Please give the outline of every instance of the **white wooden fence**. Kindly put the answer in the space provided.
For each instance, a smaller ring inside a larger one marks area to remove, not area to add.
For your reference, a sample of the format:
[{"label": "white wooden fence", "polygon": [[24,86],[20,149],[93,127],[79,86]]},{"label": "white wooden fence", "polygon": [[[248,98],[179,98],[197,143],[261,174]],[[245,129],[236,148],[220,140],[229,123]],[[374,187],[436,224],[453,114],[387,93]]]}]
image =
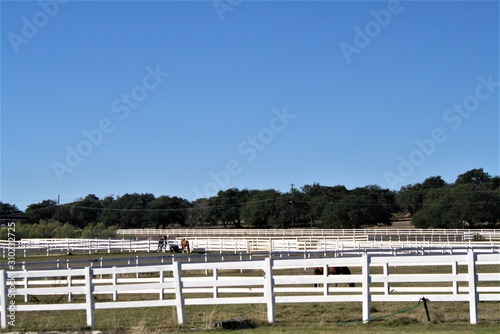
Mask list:
[{"label": "white wooden fence", "polygon": [[[455,241],[448,238],[407,241],[403,240],[374,240],[365,236],[334,236],[273,237],[239,236],[230,237],[210,236],[193,236],[188,238],[192,250],[198,250],[204,252],[234,253],[245,252],[312,252],[323,251],[381,249],[430,248],[430,247],[447,249],[460,248],[489,248],[494,251],[500,252],[500,240],[495,239],[479,241]],[[7,258],[9,251],[15,250],[17,256],[25,257],[30,255],[41,254],[51,255],[55,253],[67,253],[84,252],[90,254],[97,252],[149,252],[156,251],[158,247],[158,237],[142,239],[143,240],[121,239],[25,239],[18,241],[0,241],[0,248],[3,258]],[[180,243],[180,238],[176,240],[172,239],[168,242]]]},{"label": "white wooden fence", "polygon": [[391,237],[399,241],[403,240],[408,241],[426,238],[430,238],[439,239],[439,236],[444,236],[443,240],[456,241],[467,241],[480,236],[486,240],[495,240],[500,241],[500,229],[399,229],[383,228],[361,229],[239,229],[229,228],[227,229],[121,229],[117,230],[117,235],[150,236],[179,236],[183,237],[204,236],[236,236],[281,237],[302,237],[306,236],[323,237],[379,237],[384,236]]},{"label": "white wooden fence", "polygon": [[[94,326],[94,311],[100,309],[172,306],[176,308],[178,324],[185,324],[185,308],[194,305],[263,304],[267,306],[267,319],[269,323],[275,322],[275,305],[281,303],[356,302],[362,302],[362,322],[370,322],[370,302],[417,302],[423,297],[432,302],[469,302],[471,325],[478,322],[478,301],[500,302],[500,254],[477,253],[471,250],[467,254],[451,255],[427,255],[385,256],[366,253],[360,256],[335,258],[287,259],[267,258],[249,261],[226,261],[202,263],[189,263],[175,262],[171,264],[139,267],[69,269],[41,271],[0,271],[0,306],[1,328],[8,328],[9,316],[16,312],[64,310],[86,310],[86,326]],[[320,266],[349,266],[354,275],[328,276],[314,276],[309,268]],[[32,295],[68,295],[68,302],[37,304],[28,303]],[[419,274],[389,274],[392,267],[411,266],[420,269]],[[451,272],[435,274],[428,273],[429,266],[448,266]],[[356,288],[336,287],[336,283],[356,283]],[[141,300],[118,300],[134,294],[141,294]],[[95,295],[109,295],[110,301],[95,301]],[[206,270],[213,271],[211,276],[203,275]],[[16,296],[24,296],[24,302],[20,301]],[[484,268],[489,268],[490,272],[485,272]],[[314,287],[316,283],[324,286]]]}]

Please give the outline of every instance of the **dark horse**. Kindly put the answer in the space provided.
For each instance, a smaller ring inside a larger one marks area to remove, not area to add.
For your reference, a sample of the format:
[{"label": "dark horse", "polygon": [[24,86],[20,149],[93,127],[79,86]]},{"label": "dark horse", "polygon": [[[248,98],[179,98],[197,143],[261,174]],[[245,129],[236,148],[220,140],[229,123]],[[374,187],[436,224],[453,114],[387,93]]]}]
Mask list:
[{"label": "dark horse", "polygon": [[[351,273],[348,267],[328,267],[328,275],[351,275]],[[323,275],[324,271],[323,267],[318,267],[314,268],[314,275]],[[355,287],[355,283],[349,283],[349,287]],[[319,284],[315,284],[316,288]]]},{"label": "dark horse", "polygon": [[165,250],[167,243],[167,237],[165,236],[159,240],[158,243],[158,247],[157,251],[161,251]]},{"label": "dark horse", "polygon": [[182,253],[187,252],[185,253],[190,253],[190,248],[189,241],[184,238],[184,239],[181,240],[181,245]]}]

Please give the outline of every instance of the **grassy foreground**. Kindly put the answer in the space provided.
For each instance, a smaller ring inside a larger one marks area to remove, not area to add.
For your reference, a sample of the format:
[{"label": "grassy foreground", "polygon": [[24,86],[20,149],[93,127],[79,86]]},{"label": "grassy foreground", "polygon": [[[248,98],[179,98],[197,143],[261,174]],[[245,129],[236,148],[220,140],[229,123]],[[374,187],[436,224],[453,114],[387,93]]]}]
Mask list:
[{"label": "grassy foreground", "polygon": [[[257,327],[250,329],[239,329],[240,333],[355,333],[457,333],[500,333],[500,303],[481,303],[479,307],[480,323],[476,325],[469,324],[467,303],[429,303],[431,322],[428,322],[422,304],[407,312],[365,324],[360,323],[361,305],[357,303],[320,303],[305,305],[296,304],[276,305],[276,324],[266,324],[266,310],[264,305],[201,306],[186,307],[186,325],[178,326],[174,307],[110,310],[95,310],[95,329],[107,333],[128,333],[132,334],[151,333],[174,333],[197,332],[211,333],[228,332],[224,330],[211,328],[212,323],[240,317],[250,317]],[[80,311],[16,313],[16,326],[11,331],[32,331],[40,332],[57,330],[71,332],[85,331],[85,313]],[[412,304],[400,303],[372,303],[372,318],[381,317],[409,308]]]},{"label": "grassy foreground", "polygon": [[[174,307],[162,307],[126,309],[95,310],[95,325],[93,329],[112,334],[181,333],[220,333],[228,331],[221,329],[213,329],[212,323],[243,317],[250,318],[255,325],[253,329],[239,329],[238,333],[300,333],[304,334],[323,333],[451,333],[500,333],[500,302],[481,302],[478,306],[479,322],[476,326],[469,323],[469,303],[463,302],[427,303],[431,322],[427,320],[423,304],[416,303],[371,303],[371,314],[372,322],[365,324],[361,323],[362,306],[359,302],[342,303],[276,304],[276,322],[268,325],[265,305],[228,305],[206,306],[185,306],[185,325],[181,326],[177,324],[176,311]],[[52,311],[48,312],[16,312],[15,326],[1,332],[38,332],[61,331],[75,333],[89,331],[85,326],[86,320],[85,311]],[[27,262],[48,261],[47,257],[23,258]],[[125,254],[98,254],[103,257],[128,256]],[[96,255],[78,255],[71,258],[92,258]],[[494,266],[494,270],[500,270],[500,266]],[[67,257],[60,256],[61,261]],[[486,271],[491,273],[491,267]],[[478,268],[479,272],[485,268]]]}]

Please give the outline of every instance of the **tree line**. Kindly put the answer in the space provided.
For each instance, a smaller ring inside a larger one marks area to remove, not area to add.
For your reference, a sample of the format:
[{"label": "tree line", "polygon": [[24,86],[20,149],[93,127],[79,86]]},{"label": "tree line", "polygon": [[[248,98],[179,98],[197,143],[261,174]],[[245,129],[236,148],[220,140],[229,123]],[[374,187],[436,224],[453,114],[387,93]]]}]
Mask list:
[{"label": "tree line", "polygon": [[155,196],[149,193],[140,194],[136,193],[119,196],[108,196],[101,199],[92,194],[68,204],[58,205],[56,201],[49,199],[29,205],[23,213],[14,205],[0,202],[0,218],[5,221],[23,218],[24,226],[50,222],[53,230],[72,227],[89,235],[97,228],[106,234],[117,228],[188,228],[221,226],[235,228],[338,228],[349,229],[391,225],[395,215],[411,217],[412,223],[416,228],[497,228],[500,224],[500,176],[492,176],[480,169],[474,169],[458,176],[454,183],[447,183],[439,176],[430,177],[419,183],[403,186],[398,192],[372,185],[348,190],[344,185],[326,186],[315,183],[284,193],[273,189],[253,190],[232,188],[218,192],[216,196],[189,201],[175,196]]}]

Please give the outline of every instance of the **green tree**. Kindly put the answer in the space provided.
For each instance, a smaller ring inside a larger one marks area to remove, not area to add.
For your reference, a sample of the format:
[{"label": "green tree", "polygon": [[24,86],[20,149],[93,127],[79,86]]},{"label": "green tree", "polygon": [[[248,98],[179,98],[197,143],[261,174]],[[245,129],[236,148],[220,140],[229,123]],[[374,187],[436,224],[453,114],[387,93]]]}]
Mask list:
[{"label": "green tree", "polygon": [[282,221],[278,218],[279,214],[277,208],[276,201],[280,198],[281,194],[277,191],[273,189],[268,189],[270,190],[257,191],[250,197],[245,205],[241,210],[241,215],[242,219],[255,228],[269,228],[267,227],[280,228],[284,226],[278,226]]},{"label": "green tree", "polygon": [[477,186],[483,184],[491,182],[491,177],[488,173],[484,172],[482,168],[478,168],[480,169],[473,169],[464,173],[459,175],[456,180],[455,183],[457,185],[465,184],[469,184]]},{"label": "green tree", "polygon": [[28,217],[30,223],[37,223],[43,220],[47,220],[51,219],[55,217],[57,204],[54,200],[45,200],[37,204],[32,204],[28,206],[26,210],[26,214]]},{"label": "green tree", "polygon": [[322,216],[322,226],[326,228],[358,228],[377,225],[391,225],[391,215],[395,207],[395,202],[394,193],[387,189],[383,189],[378,186],[371,185],[361,188],[357,188],[353,190],[347,195],[343,197],[337,202],[328,204],[325,209]]},{"label": "green tree", "polygon": [[423,209],[416,214],[413,219],[413,225],[418,228],[493,228],[499,225],[500,219],[500,189],[497,184],[496,179],[488,176],[480,170],[473,170],[459,176],[456,183],[440,189],[434,189],[426,194]]},{"label": "green tree", "polygon": [[147,222],[150,226],[155,226],[155,228],[166,228],[169,226],[176,224],[185,225],[188,215],[188,211],[191,206],[187,200],[177,197],[161,196],[147,203],[145,218]]},{"label": "green tree", "polygon": [[120,210],[116,201],[114,197],[110,195],[105,197],[101,201],[102,210],[100,214],[100,221],[104,223],[107,226],[118,226],[120,223]]},{"label": "green tree", "polygon": [[108,227],[103,223],[99,223],[95,224],[88,224],[83,230],[81,234],[81,238],[87,239],[94,238],[111,238],[116,237],[116,234],[117,226],[108,226]]},{"label": "green tree", "polygon": [[250,191],[246,189],[242,190],[235,188],[231,188],[224,191],[219,191],[216,197],[209,198],[209,204],[210,208],[208,220],[214,222],[221,222],[226,227],[230,225],[235,228],[241,228],[241,208],[245,205],[249,198],[254,192]]},{"label": "green tree", "polygon": [[81,200],[73,203],[70,207],[71,223],[76,226],[82,228],[91,223],[96,223],[99,221],[100,215],[102,208],[102,204],[99,198],[93,194],[90,194]]},{"label": "green tree", "polygon": [[423,208],[423,204],[425,200],[426,194],[433,189],[440,189],[448,185],[446,183],[440,176],[428,177],[423,183],[417,183],[413,185],[403,186],[400,190],[396,195],[396,202],[400,208],[409,212],[412,216]]},{"label": "green tree", "polygon": [[7,203],[0,202],[0,217],[5,219],[10,218],[14,218],[19,216],[22,212],[14,205]]},{"label": "green tree", "polygon": [[414,215],[412,219],[412,224],[417,228],[462,228],[461,223],[452,217],[456,215],[452,212],[453,208],[453,197],[451,193],[451,187],[449,188],[437,189],[431,190],[427,193],[421,209],[416,213]]},{"label": "green tree", "polygon": [[115,225],[119,226],[119,228],[141,228],[147,226],[147,220],[145,216],[147,211],[146,206],[155,199],[154,195],[149,193],[141,194],[134,193],[132,194],[126,194],[114,200],[112,198],[108,197],[103,200],[103,209],[101,219],[104,222],[106,226]]},{"label": "green tree", "polygon": [[313,225],[316,220],[320,220],[327,205],[338,202],[341,199],[348,194],[348,190],[344,186],[340,185],[331,187],[332,186],[322,186],[317,183],[312,184],[314,185],[306,185],[302,187],[303,201],[307,202],[308,206],[303,209],[308,211],[310,221]]}]

